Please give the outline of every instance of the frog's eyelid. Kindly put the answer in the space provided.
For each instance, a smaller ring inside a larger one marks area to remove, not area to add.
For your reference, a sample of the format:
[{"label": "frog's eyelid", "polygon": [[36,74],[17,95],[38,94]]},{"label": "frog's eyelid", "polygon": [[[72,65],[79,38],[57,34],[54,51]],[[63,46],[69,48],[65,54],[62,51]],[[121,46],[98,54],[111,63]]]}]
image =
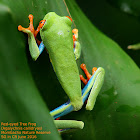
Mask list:
[{"label": "frog's eyelid", "polygon": [[68,18],[72,21],[73,21],[72,18],[69,17],[69,16],[65,16]]}]

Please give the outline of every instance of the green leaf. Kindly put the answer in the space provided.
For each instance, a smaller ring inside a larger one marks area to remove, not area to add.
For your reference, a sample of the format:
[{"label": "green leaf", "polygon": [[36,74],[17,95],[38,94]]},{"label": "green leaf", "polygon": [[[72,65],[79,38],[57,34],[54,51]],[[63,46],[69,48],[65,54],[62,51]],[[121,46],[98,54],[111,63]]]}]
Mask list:
[{"label": "green leaf", "polygon": [[[3,113],[2,118],[0,115],[0,120],[4,119],[8,121],[10,120],[16,121],[21,120],[38,122],[42,125],[47,127],[52,133],[46,136],[49,140],[53,139],[57,139],[58,136],[55,129],[46,107],[44,101],[45,101],[50,110],[67,101],[67,97],[64,92],[59,83],[51,65],[47,53],[43,52],[42,56],[35,63],[29,56],[27,40],[27,36],[24,37],[23,33],[17,31],[17,27],[20,23],[23,27],[27,27],[29,22],[27,17],[31,12],[35,18],[35,27],[47,12],[53,11],[62,16],[68,15],[66,8],[62,0],[48,0],[50,1],[42,0],[23,0],[19,1],[13,0],[12,1],[2,0],[4,4],[8,5],[11,11],[7,18],[6,14],[0,19],[3,26],[2,33],[0,37],[2,43],[1,52],[1,67],[0,72],[2,76],[1,79],[1,92],[2,90],[0,106]],[[81,139],[96,140],[109,139],[113,140],[124,139],[132,139],[137,140],[139,139],[140,121],[140,100],[139,102],[140,94],[139,95],[140,87],[140,70],[128,55],[113,41],[107,37],[94,27],[81,11],[75,2],[73,0],[69,1],[66,1],[73,19],[79,31],[79,36],[82,49],[81,59],[77,62],[78,66],[82,63],[86,64],[89,71],[95,66],[98,67],[100,66],[104,68],[106,72],[104,85],[98,97],[93,111],[86,111],[84,108],[77,112],[73,112],[66,116],[62,117],[62,119],[81,120],[85,122],[85,126],[83,130],[78,130],[72,133],[62,135],[63,139],[69,139],[76,140]],[[43,140],[43,135],[40,135],[40,140]],[[41,93],[38,93],[37,87]],[[48,138],[48,136],[53,137],[55,138]],[[27,49],[25,53],[25,45]],[[14,24],[12,21],[14,18]],[[28,57],[28,62],[26,58],[26,57]],[[28,66],[28,65],[30,66],[30,71]],[[79,73],[82,73],[81,69]],[[41,97],[42,95],[44,102]]]},{"label": "green leaf", "polygon": [[[37,135],[37,139],[41,140],[48,139],[56,140],[60,140],[59,134],[57,132],[53,123],[53,120],[49,113],[48,109],[45,104],[45,103],[42,98],[36,87],[34,82],[30,71],[28,65],[25,52],[25,44],[22,38],[24,37],[19,34],[19,33],[17,29],[17,25],[13,22],[11,10],[6,6],[2,4],[0,4],[0,24],[1,28],[0,37],[1,46],[0,57],[0,76],[1,74],[0,83],[0,108],[1,112],[0,119],[0,123],[2,122],[15,123],[20,122],[27,123],[31,122],[32,123],[36,123],[37,127],[42,127],[42,131],[51,132],[51,134]],[[20,127],[21,127],[19,123],[18,125]],[[2,129],[1,127],[1,131],[2,133]]]}]

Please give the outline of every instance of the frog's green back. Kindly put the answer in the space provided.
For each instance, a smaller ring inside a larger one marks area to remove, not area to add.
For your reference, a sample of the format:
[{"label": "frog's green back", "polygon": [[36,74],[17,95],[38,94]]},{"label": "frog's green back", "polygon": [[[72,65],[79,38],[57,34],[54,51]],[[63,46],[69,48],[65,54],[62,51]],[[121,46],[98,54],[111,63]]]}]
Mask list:
[{"label": "frog's green back", "polygon": [[47,49],[49,53],[49,56],[51,60],[53,67],[60,82],[63,88],[69,97],[71,101],[71,104],[74,106],[75,110],[79,110],[82,106],[83,104],[81,94],[81,83],[80,81],[78,68],[76,63],[74,54],[73,49],[73,42],[71,25],[72,23],[70,19],[66,17],[61,17],[57,15],[53,12],[49,12],[43,19],[47,21],[40,32],[43,42]]}]

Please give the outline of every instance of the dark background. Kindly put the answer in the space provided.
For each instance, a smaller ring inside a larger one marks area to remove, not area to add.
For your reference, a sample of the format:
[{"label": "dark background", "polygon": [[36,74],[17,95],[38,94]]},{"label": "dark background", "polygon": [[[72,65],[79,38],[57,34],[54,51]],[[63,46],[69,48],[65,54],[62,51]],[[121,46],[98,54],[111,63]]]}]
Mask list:
[{"label": "dark background", "polygon": [[[112,0],[89,0],[85,1],[77,0],[76,1],[80,7],[93,24],[101,31],[109,37],[119,44],[126,53],[134,60],[136,64],[140,67],[140,60],[139,62],[140,56],[140,50],[135,51],[133,50],[128,50],[127,47],[128,45],[133,44],[140,42],[140,19],[138,15],[136,16],[127,13],[119,9],[118,3],[116,2],[120,0],[116,0],[114,1]],[[140,2],[140,1],[137,0],[137,6]],[[131,4],[130,2],[133,0],[129,0],[131,1],[127,4]]]}]

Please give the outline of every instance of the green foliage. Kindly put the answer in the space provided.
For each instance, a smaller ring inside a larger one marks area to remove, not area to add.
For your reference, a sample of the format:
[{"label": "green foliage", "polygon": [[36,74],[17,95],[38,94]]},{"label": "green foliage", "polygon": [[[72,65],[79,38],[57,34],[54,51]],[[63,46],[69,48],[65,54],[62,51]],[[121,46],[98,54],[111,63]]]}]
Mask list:
[{"label": "green foliage", "polygon": [[[34,25],[37,26],[37,25],[47,12],[53,11],[62,16],[68,15],[66,8],[62,0],[51,0],[47,1],[43,0],[22,0],[18,1],[14,0],[10,1],[6,0],[2,0],[2,3],[6,5],[0,5],[0,23],[1,27],[0,38],[1,45],[0,58],[0,65],[1,63],[0,72],[1,77],[0,80],[0,108],[1,110],[0,121],[12,122],[23,121],[38,122],[36,123],[51,131],[51,135],[40,135],[38,139],[41,140],[47,139],[52,140],[60,139],[49,113],[45,103],[47,104],[50,110],[67,101],[67,98],[57,79],[49,60],[47,53],[45,51],[36,62],[33,62],[28,52],[27,36],[17,30],[17,26],[20,24],[25,27],[28,27],[29,22],[27,17],[30,13],[34,15],[35,19]],[[78,112],[74,112],[66,116],[62,117],[62,119],[81,120],[85,122],[85,126],[83,130],[79,130],[69,134],[62,135],[63,139],[69,139],[76,140],[80,139],[97,140],[108,139],[112,140],[125,139],[139,140],[140,122],[140,93],[139,95],[140,87],[140,73],[139,69],[130,57],[113,41],[107,37],[94,27],[91,23],[81,11],[75,2],[72,0],[70,1],[66,1],[73,19],[79,31],[79,37],[82,48],[82,52],[80,60],[78,60],[78,67],[81,63],[85,63],[90,71],[94,66],[98,67],[100,66],[104,68],[106,72],[104,85],[98,97],[93,111],[86,111],[84,108]],[[81,74],[83,73],[79,68]]]},{"label": "green foliage", "polygon": [[27,61],[27,59],[25,49],[25,43],[23,40],[23,36],[20,35],[17,29],[17,24],[14,23],[12,17],[12,11],[8,8],[10,7],[5,6],[2,4],[0,4],[1,9],[0,14],[0,24],[1,28],[0,37],[1,46],[0,57],[0,76],[1,74],[0,83],[0,111],[1,109],[0,118],[0,122],[10,122],[8,123],[21,122],[25,123],[29,122],[36,123],[38,127],[42,125],[43,131],[50,131],[51,133],[52,134],[44,135],[38,135],[38,139],[40,140],[49,139],[56,140],[60,140],[59,134],[57,132],[53,123],[53,120],[49,114],[48,108],[46,106],[40,94],[37,89],[32,77]]}]

